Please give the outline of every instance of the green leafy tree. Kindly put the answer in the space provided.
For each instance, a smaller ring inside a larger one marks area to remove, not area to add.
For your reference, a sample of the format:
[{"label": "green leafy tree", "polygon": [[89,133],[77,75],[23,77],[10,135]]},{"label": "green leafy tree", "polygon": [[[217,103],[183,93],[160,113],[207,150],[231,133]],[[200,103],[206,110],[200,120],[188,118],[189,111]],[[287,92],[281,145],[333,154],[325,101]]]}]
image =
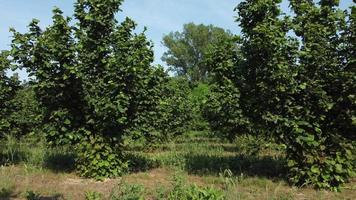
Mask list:
[{"label": "green leafy tree", "polygon": [[4,137],[5,134],[10,134],[14,124],[12,123],[11,122],[10,116],[15,110],[16,106],[12,102],[15,97],[17,92],[20,88],[20,83],[17,76],[15,75],[9,78],[6,74],[7,70],[10,69],[10,62],[8,58],[10,52],[6,51],[2,51],[4,52],[0,52],[0,138]]},{"label": "green leafy tree", "polygon": [[[86,116],[87,125],[89,130],[95,139],[112,148],[108,149],[109,155],[122,156],[117,153],[122,140],[124,136],[135,137],[145,136],[154,131],[154,123],[157,121],[155,112],[160,100],[159,86],[164,79],[164,72],[160,73],[161,69],[156,69],[151,66],[153,59],[153,55],[152,46],[143,33],[137,35],[133,32],[136,26],[134,22],[128,18],[119,25],[114,17],[122,1],[113,0],[99,1],[89,0],[91,1],[79,1],[76,5],[76,10],[75,15],[79,22],[79,28],[76,34],[78,37],[78,46],[79,58],[81,65],[81,73],[83,77],[83,85],[85,92],[84,98],[88,105],[89,115]],[[92,162],[91,159],[84,159],[80,161],[83,167]],[[114,163],[110,163],[111,168]],[[85,151],[91,151],[90,148]]]},{"label": "green leafy tree", "polygon": [[243,112],[240,102],[241,101],[240,96],[241,76],[239,71],[242,60],[242,56],[239,47],[238,49],[236,43],[240,41],[237,37],[229,41],[222,42],[214,48],[208,56],[207,62],[211,68],[211,72],[214,74],[212,81],[211,91],[208,95],[208,98],[202,109],[204,118],[208,121],[213,132],[217,133],[217,135],[227,138],[232,142],[238,134],[244,134],[248,132],[247,130],[249,123]]},{"label": "green leafy tree", "polygon": [[208,100],[208,97],[211,93],[211,87],[210,83],[205,83],[201,82],[196,84],[193,88],[192,87],[190,93],[188,96],[187,100],[191,102],[192,106],[191,110],[188,112],[192,114],[192,118],[190,126],[188,130],[197,131],[203,131],[208,132],[210,131],[209,124],[203,115],[204,105],[206,105]]},{"label": "green leafy tree", "polygon": [[[291,1],[291,6],[295,14],[294,18],[282,14],[279,5],[282,0],[246,0],[238,5],[236,9],[239,14],[238,20],[242,29],[242,38],[238,43],[241,49],[235,50],[223,43],[217,48],[210,61],[217,78],[216,82],[217,88],[221,88],[219,99],[235,100],[232,104],[226,103],[221,104],[212,98],[212,116],[226,116],[231,118],[225,127],[240,127],[246,124],[249,132],[266,134],[274,136],[277,141],[286,144],[289,173],[289,180],[296,185],[312,185],[318,188],[327,188],[337,190],[354,172],[352,164],[354,150],[351,144],[354,140],[355,124],[354,119],[355,101],[354,97],[355,83],[354,56],[349,53],[354,51],[353,33],[354,29],[353,18],[354,9],[348,18],[337,7],[338,1],[320,1],[318,6],[311,1]],[[222,105],[236,105],[228,111],[220,109]],[[298,38],[290,36],[289,31],[294,32]],[[216,125],[219,130],[230,131]],[[237,117],[231,113],[238,113]]]},{"label": "green leafy tree", "polygon": [[72,37],[73,33],[72,27],[68,25],[70,18],[66,18],[62,16],[62,12],[57,8],[53,10],[53,25],[42,31],[38,24],[39,20],[34,20],[29,24],[29,33],[21,34],[13,30],[12,54],[14,62],[16,62],[20,68],[25,67],[30,76],[36,77],[32,83],[38,100],[41,106],[45,108],[44,117],[44,128],[49,142],[56,145],[67,144],[77,141],[79,136],[76,134],[76,130],[80,129],[83,123],[83,107],[81,81],[78,75],[77,71],[74,40]]},{"label": "green leafy tree", "polygon": [[353,62],[349,55],[342,51],[341,47],[353,45],[350,41],[343,41],[340,33],[350,31],[352,22],[347,26],[345,13],[338,8],[339,1],[328,1],[320,0],[318,6],[309,1],[291,1],[291,6],[296,14],[294,18],[294,30],[297,36],[301,38],[301,48],[298,57],[298,77],[299,85],[298,98],[294,101],[301,109],[295,115],[299,120],[293,120],[298,123],[293,130],[294,136],[285,137],[288,144],[292,144],[288,149],[289,166],[291,170],[291,181],[299,185],[306,184],[312,184],[319,188],[329,188],[337,190],[340,184],[344,183],[353,174],[352,157],[353,148],[350,139],[355,138],[355,125],[352,121],[355,115],[355,98],[352,91],[355,91],[355,70],[351,67]]},{"label": "green leafy tree", "polygon": [[202,25],[204,24],[197,25],[193,23],[189,23],[184,25],[182,32],[172,32],[163,38],[163,45],[167,48],[167,52],[164,53],[162,60],[167,63],[167,65],[171,67],[171,70],[179,76],[184,76],[188,78],[191,82],[199,81],[203,81],[207,80],[209,73],[209,66],[205,62],[206,57],[211,48],[216,44],[220,42],[228,39],[232,37],[232,35],[229,31],[225,31],[224,29],[210,25]]},{"label": "green leafy tree", "polygon": [[166,141],[173,137],[181,134],[188,130],[194,117],[192,111],[194,106],[188,97],[191,93],[191,89],[189,85],[189,81],[185,78],[181,77],[173,77],[165,83],[162,95],[164,96],[160,104],[160,114],[159,120],[160,122],[158,127],[161,131],[163,135],[162,139]]},{"label": "green leafy tree", "polygon": [[11,125],[12,123],[11,130],[11,134],[16,137],[19,138],[26,136],[30,134],[34,134],[40,132],[42,121],[43,114],[43,110],[40,106],[35,96],[34,88],[27,83],[22,83],[20,88],[16,93],[15,97],[11,100],[11,104],[12,104],[14,108],[12,113],[7,117]]},{"label": "green leafy tree", "polygon": [[45,108],[45,112],[43,121],[49,142],[56,145],[73,144],[78,151],[77,168],[81,175],[100,179],[122,174],[127,168],[121,149],[127,137],[133,138],[146,137],[150,136],[157,126],[158,108],[161,97],[161,85],[167,78],[162,68],[152,67],[153,55],[152,46],[143,33],[138,34],[134,33],[136,25],[131,19],[127,18],[120,24],[116,21],[115,16],[122,2],[121,0],[78,0],[75,4],[75,17],[78,21],[74,26],[70,26],[71,18],[61,16],[62,12],[57,8],[53,10],[53,24],[42,31],[39,27],[36,19],[29,24],[29,33],[21,34],[13,30],[14,36],[12,47],[13,62],[20,68],[25,68],[35,78],[32,83],[37,97],[41,105]]}]

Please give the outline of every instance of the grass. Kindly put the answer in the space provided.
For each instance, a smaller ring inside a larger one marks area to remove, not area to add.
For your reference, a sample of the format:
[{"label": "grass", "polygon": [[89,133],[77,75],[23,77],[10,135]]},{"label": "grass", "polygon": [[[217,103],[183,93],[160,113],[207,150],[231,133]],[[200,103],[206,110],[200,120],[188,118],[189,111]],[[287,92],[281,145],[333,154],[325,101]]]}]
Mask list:
[{"label": "grass", "polygon": [[[75,155],[66,149],[49,149],[42,145],[22,141],[23,145],[12,145],[11,155],[6,149],[2,148],[3,160],[13,159],[13,163],[9,163],[0,167],[0,199],[26,199],[29,193],[39,195],[40,199],[124,199],[138,199],[142,196],[146,199],[167,199],[169,195],[173,196],[181,193],[175,191],[177,174],[184,179],[180,192],[188,191],[197,192],[213,188],[214,192],[222,191],[228,200],[250,199],[271,200],[303,199],[338,200],[356,199],[356,179],[346,185],[341,193],[315,190],[311,188],[299,188],[291,187],[285,180],[286,174],[283,146],[264,141],[258,141],[254,138],[250,138],[246,136],[238,138],[237,142],[231,143],[214,138],[204,137],[196,134],[194,137],[184,136],[172,142],[156,146],[149,149],[143,149],[139,146],[132,146],[126,150],[127,155],[131,162],[132,172],[120,178],[107,180],[100,182],[88,179],[82,179],[75,174],[73,165]],[[142,194],[135,196],[135,192]]]},{"label": "grass", "polygon": [[[234,143],[227,143],[215,138],[201,138],[201,137],[185,140],[181,138],[177,138],[177,143],[170,143],[162,145],[153,150],[146,151],[138,150],[134,147],[129,151],[127,151],[131,160],[133,160],[132,167],[135,171],[139,171],[140,166],[144,170],[157,167],[173,167],[181,169],[191,174],[204,175],[217,175],[221,172],[227,169],[231,170],[235,174],[243,174],[251,176],[255,176],[273,178],[278,178],[285,177],[286,170],[285,167],[284,155],[279,150],[275,150],[279,147],[260,148],[259,152],[251,152],[246,138],[242,137]],[[253,140],[252,138],[247,140]]]},{"label": "grass", "polygon": [[39,168],[43,168],[52,170],[56,172],[72,172],[74,169],[75,154],[73,152],[69,147],[59,147],[51,148],[45,144],[44,139],[40,139],[33,137],[26,137],[18,140],[9,135],[2,141],[0,141],[0,166],[24,164],[30,166]]}]

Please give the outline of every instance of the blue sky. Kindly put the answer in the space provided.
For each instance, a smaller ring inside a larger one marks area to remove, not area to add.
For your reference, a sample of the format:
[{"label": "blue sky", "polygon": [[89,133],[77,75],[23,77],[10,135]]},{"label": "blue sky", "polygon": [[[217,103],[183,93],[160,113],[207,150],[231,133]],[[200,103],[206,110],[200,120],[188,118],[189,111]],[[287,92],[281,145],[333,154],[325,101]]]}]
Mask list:
[{"label": "blue sky", "polygon": [[[234,33],[239,33],[238,24],[234,22],[236,14],[232,9],[242,0],[125,0],[121,8],[124,11],[117,16],[119,22],[126,16],[128,16],[137,22],[139,26],[139,30],[142,30],[145,25],[148,29],[146,33],[148,38],[153,41],[154,45],[155,59],[155,64],[163,64],[160,59],[165,50],[161,43],[163,35],[173,31],[177,31],[182,29],[182,25],[190,22],[208,24],[212,24],[230,30]],[[11,41],[11,36],[8,30],[12,27],[21,32],[26,31],[26,27],[30,20],[34,18],[39,19],[41,27],[45,27],[51,24],[51,9],[56,6],[63,10],[65,15],[73,15],[73,5],[76,0],[0,0],[0,50],[8,49]],[[352,0],[340,0],[341,8],[346,8],[352,5]],[[281,7],[288,13],[288,5],[284,2]],[[21,77],[27,76],[22,72],[20,72]]]}]

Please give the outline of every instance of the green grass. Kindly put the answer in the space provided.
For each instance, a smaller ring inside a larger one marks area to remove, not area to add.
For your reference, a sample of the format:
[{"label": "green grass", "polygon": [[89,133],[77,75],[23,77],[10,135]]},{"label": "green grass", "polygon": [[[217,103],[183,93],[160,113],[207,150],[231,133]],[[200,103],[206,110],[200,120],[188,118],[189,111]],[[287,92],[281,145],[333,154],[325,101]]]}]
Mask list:
[{"label": "green grass", "polygon": [[[154,145],[144,150],[140,144],[127,147],[126,155],[130,162],[131,172],[121,178],[108,180],[101,182],[80,178],[75,175],[74,166],[75,153],[66,147],[58,148],[49,148],[41,142],[28,138],[18,141],[10,137],[0,144],[2,167],[0,167],[0,199],[25,198],[29,191],[42,198],[63,199],[158,199],[176,199],[184,196],[189,199],[187,191],[198,196],[202,193],[224,196],[226,200],[255,199],[269,200],[318,199],[322,200],[347,199],[356,199],[355,182],[347,183],[341,193],[315,190],[311,188],[296,188],[289,185],[286,180],[286,175],[284,146],[276,144],[268,139],[260,139],[249,136],[241,136],[231,143],[217,138],[212,138],[205,134],[195,132],[184,135],[166,143]],[[177,173],[182,181],[177,185]]]},{"label": "green grass", "polygon": [[49,169],[58,172],[70,172],[74,170],[74,166],[75,154],[68,146],[62,147],[57,147],[53,148],[46,145],[43,139],[35,137],[26,137],[19,140],[9,135],[5,139],[0,142],[0,166],[23,164],[30,166],[41,168]]},{"label": "green grass", "polygon": [[217,175],[227,169],[231,170],[234,174],[245,174],[251,176],[256,176],[274,178],[278,178],[285,177],[286,170],[285,167],[284,153],[280,151],[279,146],[271,143],[261,144],[257,148],[255,143],[253,148],[259,151],[253,151],[249,149],[248,144],[254,142],[254,138],[239,137],[234,143],[227,143],[216,138],[212,138],[196,137],[189,139],[183,136],[182,138],[178,138],[176,142],[172,142],[160,145],[155,148],[148,151],[139,151],[134,147],[127,151],[128,157],[136,162],[131,162],[132,168],[139,172],[141,166],[143,170],[159,167],[172,167],[181,169],[191,174],[206,175]]}]

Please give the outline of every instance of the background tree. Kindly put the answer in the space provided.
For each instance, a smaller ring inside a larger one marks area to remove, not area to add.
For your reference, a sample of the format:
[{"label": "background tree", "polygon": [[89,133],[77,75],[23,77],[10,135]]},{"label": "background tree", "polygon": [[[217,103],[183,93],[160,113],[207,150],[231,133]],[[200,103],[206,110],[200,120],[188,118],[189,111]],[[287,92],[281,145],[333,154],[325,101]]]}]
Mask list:
[{"label": "background tree", "polygon": [[164,85],[163,93],[162,94],[164,97],[160,104],[161,114],[159,118],[160,123],[158,127],[162,131],[163,135],[163,140],[168,141],[175,136],[180,135],[187,131],[190,127],[192,123],[193,115],[193,105],[189,98],[188,98],[191,93],[191,89],[189,85],[189,81],[185,78],[181,77],[171,77]]},{"label": "background tree", "polygon": [[198,81],[203,81],[207,80],[209,73],[209,66],[205,62],[206,56],[209,51],[212,47],[220,42],[228,39],[232,37],[232,34],[230,32],[218,27],[211,25],[202,25],[204,24],[197,25],[193,23],[189,23],[184,25],[182,32],[173,32],[163,37],[163,45],[167,48],[167,52],[164,53],[162,60],[167,63],[167,65],[171,67],[171,70],[179,76],[186,76],[189,80],[193,82]]},{"label": "background tree", "polygon": [[15,97],[17,92],[20,88],[20,83],[18,79],[17,75],[11,76],[13,77],[8,77],[6,74],[8,69],[10,69],[10,62],[8,58],[10,52],[6,51],[2,51],[1,53],[0,51],[0,138],[4,137],[5,134],[9,134],[15,125],[11,122],[10,115],[16,111],[16,107],[13,102],[13,100]]},{"label": "background tree", "polygon": [[239,71],[242,60],[241,48],[237,48],[240,39],[237,37],[232,40],[223,41],[218,45],[216,45],[208,56],[207,63],[210,67],[213,75],[212,80],[211,93],[209,93],[207,102],[204,104],[203,111],[203,115],[207,121],[208,121],[213,132],[219,136],[233,141],[238,134],[244,134],[249,132],[248,127],[249,123],[243,112],[241,105],[241,98],[240,87],[242,83],[241,73]]},{"label": "background tree", "polygon": [[34,134],[41,131],[42,120],[43,114],[43,110],[40,106],[36,98],[34,90],[32,86],[27,83],[21,83],[21,86],[16,93],[15,97],[10,102],[13,106],[13,111],[9,116],[8,114],[8,119],[11,125],[11,132],[10,130],[11,135],[19,139],[20,139],[31,134]]}]

